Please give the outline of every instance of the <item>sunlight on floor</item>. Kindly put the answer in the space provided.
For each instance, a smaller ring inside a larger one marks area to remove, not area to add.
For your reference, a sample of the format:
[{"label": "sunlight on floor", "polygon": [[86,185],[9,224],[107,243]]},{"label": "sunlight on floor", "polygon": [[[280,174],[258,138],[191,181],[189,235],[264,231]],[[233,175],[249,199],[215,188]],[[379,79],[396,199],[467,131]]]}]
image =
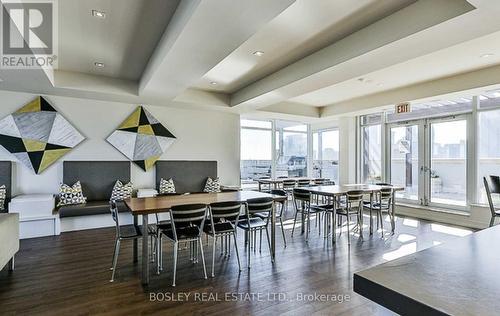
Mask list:
[{"label": "sunlight on floor", "polygon": [[398,241],[404,243],[408,242],[409,241],[415,240],[416,238],[416,236],[407,234],[400,234],[397,238]]},{"label": "sunlight on floor", "polygon": [[389,261],[408,255],[416,252],[417,248],[417,242],[413,242],[408,244],[403,245],[399,248],[396,250],[389,252],[388,252],[383,255],[383,259]]},{"label": "sunlight on floor", "polygon": [[460,228],[452,227],[439,224],[433,224],[435,223],[431,224],[431,229],[432,231],[446,234],[451,235],[463,237],[469,235],[473,232],[471,230]]},{"label": "sunlight on floor", "polygon": [[438,241],[433,241],[433,246],[436,246],[442,244],[442,242]]},{"label": "sunlight on floor", "polygon": [[418,227],[418,221],[413,219],[405,218],[403,221],[403,225],[413,227]]}]

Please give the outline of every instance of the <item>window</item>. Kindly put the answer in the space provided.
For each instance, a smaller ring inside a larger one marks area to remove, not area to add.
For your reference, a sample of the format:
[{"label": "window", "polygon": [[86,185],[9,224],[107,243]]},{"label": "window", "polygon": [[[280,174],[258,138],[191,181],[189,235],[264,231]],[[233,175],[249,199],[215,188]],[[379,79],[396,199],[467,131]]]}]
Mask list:
[{"label": "window", "polygon": [[491,175],[500,175],[500,109],[495,110],[478,112],[478,123],[479,131],[478,140],[479,140],[477,149],[478,153],[478,178],[477,183],[478,193],[478,202],[482,204],[486,204],[488,203],[483,183],[483,177]]},{"label": "window", "polygon": [[[381,123],[380,125],[382,114],[366,116],[361,117],[361,181],[364,183],[376,183],[382,181],[382,152]],[[366,124],[375,124],[373,125],[364,125]]]},{"label": "window", "polygon": [[271,122],[267,121],[263,121],[241,120],[241,130],[240,151],[241,157],[240,174],[242,187],[252,187],[256,184],[255,180],[262,177],[271,177],[272,159],[272,148],[271,137],[272,135]]},{"label": "window", "polygon": [[307,177],[307,143],[308,127],[304,124],[294,122],[278,121],[276,123],[276,177]]},{"label": "window", "polygon": [[411,200],[418,200],[419,174],[419,155],[418,151],[419,137],[419,126],[415,124],[402,125],[404,126],[395,125],[390,128],[390,145],[390,183],[403,187],[406,189],[397,193],[398,197]]},{"label": "window", "polygon": [[326,130],[315,132],[313,135],[313,177],[318,178],[324,178],[332,180],[336,183],[338,183],[339,177],[338,173],[339,161],[339,132],[336,128],[335,130]]}]

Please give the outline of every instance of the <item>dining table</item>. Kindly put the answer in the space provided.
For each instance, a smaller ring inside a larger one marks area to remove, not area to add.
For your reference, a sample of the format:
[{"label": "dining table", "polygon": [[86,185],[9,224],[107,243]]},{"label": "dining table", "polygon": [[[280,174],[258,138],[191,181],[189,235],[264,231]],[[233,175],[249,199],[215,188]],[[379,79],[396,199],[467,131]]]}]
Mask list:
[{"label": "dining table", "polygon": [[[230,191],[232,192],[208,193],[196,193],[177,195],[170,195],[140,198],[130,198],[124,200],[125,204],[132,215],[134,219],[134,225],[138,227],[138,217],[142,216],[142,260],[141,272],[142,284],[147,285],[150,279],[149,264],[149,247],[148,228],[149,222],[148,218],[150,214],[155,214],[169,212],[173,206],[192,204],[204,204],[208,205],[212,203],[222,202],[237,201],[243,203],[250,199],[259,198],[272,197],[276,203],[284,201],[287,197],[275,195],[254,191]],[[274,204],[271,213],[271,232],[270,236],[271,240],[271,259],[273,263],[275,262],[276,244],[275,242],[276,208]],[[138,256],[138,243],[136,238],[133,245],[134,253],[134,261]]]},{"label": "dining table", "polygon": [[[323,196],[334,201],[337,197],[344,196],[350,191],[363,191],[363,193],[370,196],[370,235],[373,234],[373,218],[372,216],[374,195],[382,190],[387,185],[359,184],[344,184],[342,185],[325,185],[302,187],[300,188],[307,190],[311,193],[316,195]],[[391,186],[393,190],[392,207],[389,215],[391,223],[391,232],[394,233],[395,229],[395,197],[397,191],[403,191],[404,187],[395,186]],[[332,202],[333,207],[332,214],[333,218],[332,225],[332,240],[334,244],[336,241],[336,226],[335,222],[336,216],[336,203]],[[304,225],[305,217],[302,215],[302,228]]]}]

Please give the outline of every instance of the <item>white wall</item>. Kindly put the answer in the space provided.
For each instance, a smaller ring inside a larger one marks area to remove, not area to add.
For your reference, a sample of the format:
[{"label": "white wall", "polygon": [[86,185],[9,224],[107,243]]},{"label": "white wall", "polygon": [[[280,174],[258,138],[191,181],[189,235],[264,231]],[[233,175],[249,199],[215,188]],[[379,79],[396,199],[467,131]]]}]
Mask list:
[{"label": "white wall", "polygon": [[[17,161],[14,166],[13,189],[13,194],[46,193],[57,193],[62,177],[62,160],[128,160],[122,154],[109,144],[105,140],[120,123],[136,108],[137,104],[128,104],[54,96],[44,96],[47,100],[81,132],[87,139],[59,161],[40,174],[36,175]],[[219,175],[223,184],[232,185],[239,185],[239,115],[222,112],[185,109],[163,106],[146,106],[147,109],[173,133],[178,138],[160,159],[165,160],[218,160]],[[36,97],[32,94],[0,91],[0,118],[5,117]],[[147,188],[154,187],[154,169],[148,172],[144,172],[138,167],[132,164],[131,178],[136,188]],[[7,151],[0,146],[0,160],[17,160]]]}]

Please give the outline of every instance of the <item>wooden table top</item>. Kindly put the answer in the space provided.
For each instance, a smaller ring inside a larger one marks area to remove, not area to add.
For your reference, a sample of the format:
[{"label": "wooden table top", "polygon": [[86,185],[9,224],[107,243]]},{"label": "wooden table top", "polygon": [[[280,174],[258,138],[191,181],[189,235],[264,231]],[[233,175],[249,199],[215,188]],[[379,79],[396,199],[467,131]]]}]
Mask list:
[{"label": "wooden table top", "polygon": [[140,198],[132,198],[124,200],[133,215],[138,215],[159,213],[168,211],[173,206],[189,204],[209,204],[219,202],[237,201],[241,202],[245,202],[249,199],[268,197],[273,197],[277,202],[287,198],[282,196],[273,195],[256,191],[237,191],[235,192],[207,193],[198,193],[183,195],[175,195]]},{"label": "wooden table top", "polygon": [[[329,195],[333,196],[338,195],[344,195],[349,191],[358,190],[362,191],[366,193],[371,193],[380,191],[384,186],[380,185],[362,184],[347,184],[345,185],[335,185],[317,186],[305,187],[301,188],[309,191],[312,193],[323,195]],[[400,191],[405,189],[401,187],[393,186],[393,191]]]}]

